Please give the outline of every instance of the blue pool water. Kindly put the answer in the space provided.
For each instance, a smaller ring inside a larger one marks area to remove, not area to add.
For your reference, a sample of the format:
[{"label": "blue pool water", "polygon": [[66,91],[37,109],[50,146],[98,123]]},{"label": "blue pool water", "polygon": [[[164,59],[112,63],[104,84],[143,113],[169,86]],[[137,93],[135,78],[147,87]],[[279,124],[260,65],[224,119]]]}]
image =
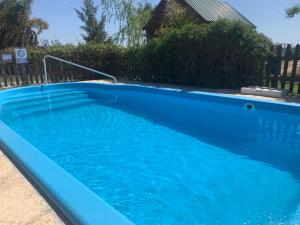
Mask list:
[{"label": "blue pool water", "polygon": [[75,177],[136,224],[144,225],[153,224],[160,225],[186,224],[225,225],[256,224],[299,224],[300,180],[300,115],[278,113],[257,108],[249,112],[242,106],[195,100],[137,91],[116,91],[89,89],[61,89],[15,97],[3,103],[0,109],[0,119],[63,168]]}]

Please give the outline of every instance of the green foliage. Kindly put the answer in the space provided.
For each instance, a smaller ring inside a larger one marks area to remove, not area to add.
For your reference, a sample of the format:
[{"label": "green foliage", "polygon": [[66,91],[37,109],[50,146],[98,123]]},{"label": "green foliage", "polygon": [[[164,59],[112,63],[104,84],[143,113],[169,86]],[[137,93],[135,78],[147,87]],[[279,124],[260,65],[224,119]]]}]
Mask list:
[{"label": "green foliage", "polygon": [[0,0],[0,48],[13,47],[24,47],[37,45],[38,41],[37,37],[43,30],[48,29],[48,24],[43,20],[39,18],[30,18],[31,12],[32,0]]},{"label": "green foliage", "polygon": [[[76,63],[102,71],[120,76],[122,56],[124,49],[118,46],[110,44],[105,44],[90,42],[85,44],[73,45],[70,44],[64,45],[59,44],[46,47],[37,47],[28,49],[28,53],[29,61],[33,64],[38,64],[42,69],[42,65],[41,61],[45,55],[50,55],[69,60]],[[60,64],[50,59],[48,61],[50,67],[55,68],[59,69]],[[63,65],[69,70],[75,70],[76,68],[71,66]]]},{"label": "green foliage", "polygon": [[293,6],[287,9],[286,8],[286,13],[289,18],[293,17],[298,14],[300,13],[300,4],[297,4]]},{"label": "green foliage", "polygon": [[124,8],[127,8],[126,25],[121,29],[117,35],[119,40],[124,43],[125,42],[129,47],[138,46],[144,45],[146,40],[145,38],[143,28],[146,24],[150,18],[152,10],[152,8],[151,4],[139,4],[136,6],[129,4]]},{"label": "green foliage", "polygon": [[125,45],[129,47],[138,46],[142,46],[145,42],[145,37],[144,33],[143,28],[149,20],[153,9],[151,5],[148,1],[126,0],[102,0],[103,7],[104,13],[108,21],[109,22],[113,21],[119,25],[119,31],[114,35],[114,39],[117,44]]},{"label": "green foliage", "polygon": [[61,45],[59,44],[48,47],[40,48],[34,48],[29,50],[30,60],[40,63],[44,55],[49,54],[56,56],[97,69],[101,71],[115,75],[120,79],[137,80],[144,81],[169,83],[183,85],[191,85],[212,88],[239,88],[243,85],[261,85],[265,75],[265,64],[266,60],[270,55],[270,50],[271,41],[263,35],[258,33],[252,28],[240,22],[232,22],[224,20],[220,20],[215,23],[202,25],[188,24],[176,29],[164,29],[153,39],[144,46],[125,48],[110,44],[101,44],[89,43],[76,46],[72,45]]},{"label": "green foliage", "polygon": [[82,35],[84,40],[87,42],[92,42],[101,43],[105,42],[107,38],[107,34],[105,31],[105,22],[106,18],[103,14],[101,18],[98,22],[97,17],[98,6],[95,6],[93,0],[84,0],[83,3],[84,7],[81,8],[81,10],[75,9],[76,12],[81,21],[86,25],[82,26],[81,25],[81,29],[85,31],[86,34]]},{"label": "green foliage", "polygon": [[268,55],[271,41],[263,35],[258,33],[252,28],[240,22],[234,21],[220,20],[214,23],[204,25],[188,24],[176,29],[165,29],[161,30],[157,37],[151,40],[144,49],[140,58],[144,59],[145,70],[143,79],[161,82],[166,82],[178,84],[191,85],[214,88],[238,88],[242,85],[245,85],[245,80],[250,80],[251,84],[257,84],[262,81],[264,73],[264,62]]}]

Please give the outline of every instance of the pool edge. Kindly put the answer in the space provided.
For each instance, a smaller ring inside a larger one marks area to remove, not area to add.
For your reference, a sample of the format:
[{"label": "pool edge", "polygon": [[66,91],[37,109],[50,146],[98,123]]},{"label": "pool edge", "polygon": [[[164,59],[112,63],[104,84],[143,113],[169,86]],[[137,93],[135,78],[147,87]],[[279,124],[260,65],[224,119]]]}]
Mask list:
[{"label": "pool edge", "polygon": [[84,225],[132,225],[133,223],[108,204],[97,195],[46,156],[16,133],[1,121],[0,122],[0,147],[3,151],[17,167],[21,169],[25,176],[28,177],[30,182],[33,182],[33,186],[38,188],[53,205],[67,220],[73,224]]},{"label": "pool edge", "polygon": [[[74,224],[91,225],[105,224],[110,225],[122,225],[133,224],[128,219],[113,208],[104,201],[97,195],[60,167],[41,152],[7,126],[0,119],[0,147],[13,161],[16,166],[21,167],[24,172],[45,195],[49,199],[53,202],[56,208],[69,220]],[[176,89],[156,87],[142,85],[120,84],[122,85],[95,83],[88,83],[74,82],[70,83],[45,85],[43,90],[54,90],[60,87],[66,88],[83,87],[90,86],[88,87],[106,88],[117,87],[121,90],[126,90],[137,91],[145,89],[146,92],[155,92],[159,94],[164,94],[176,97],[179,92],[182,96],[188,99],[205,100],[209,100],[213,99],[217,101],[228,103],[233,99],[237,101],[239,105],[249,102],[257,104],[268,104],[269,107],[278,108],[282,110],[290,109],[300,113],[300,105],[296,103],[288,103],[257,99],[240,96],[234,96],[227,94],[219,94],[195,91],[184,91]],[[36,91],[40,91],[40,86],[25,87],[6,90],[2,90],[9,96],[20,91],[31,93],[30,90]],[[54,176],[54,179],[47,179],[47,176]]]}]

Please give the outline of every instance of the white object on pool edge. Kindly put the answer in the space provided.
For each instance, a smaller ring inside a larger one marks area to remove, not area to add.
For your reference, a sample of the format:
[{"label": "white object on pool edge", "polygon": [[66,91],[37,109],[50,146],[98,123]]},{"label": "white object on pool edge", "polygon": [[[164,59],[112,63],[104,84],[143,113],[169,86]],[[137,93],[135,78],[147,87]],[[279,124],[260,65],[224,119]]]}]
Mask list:
[{"label": "white object on pool edge", "polygon": [[265,87],[251,86],[249,87],[243,87],[241,88],[241,92],[242,94],[255,95],[270,97],[277,97],[275,98],[283,97],[287,95],[287,91],[285,90],[278,89]]}]

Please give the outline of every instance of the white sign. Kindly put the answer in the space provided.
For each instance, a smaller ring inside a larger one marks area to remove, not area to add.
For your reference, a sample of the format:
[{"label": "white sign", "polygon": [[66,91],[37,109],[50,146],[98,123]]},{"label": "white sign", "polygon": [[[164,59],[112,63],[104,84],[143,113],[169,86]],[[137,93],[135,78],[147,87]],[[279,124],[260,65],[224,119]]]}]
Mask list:
[{"label": "white sign", "polygon": [[17,64],[21,64],[28,63],[27,54],[27,50],[23,48],[16,48],[15,50],[16,62]]},{"label": "white sign", "polygon": [[2,54],[2,61],[5,62],[10,62],[14,59],[13,58],[12,54]]}]

